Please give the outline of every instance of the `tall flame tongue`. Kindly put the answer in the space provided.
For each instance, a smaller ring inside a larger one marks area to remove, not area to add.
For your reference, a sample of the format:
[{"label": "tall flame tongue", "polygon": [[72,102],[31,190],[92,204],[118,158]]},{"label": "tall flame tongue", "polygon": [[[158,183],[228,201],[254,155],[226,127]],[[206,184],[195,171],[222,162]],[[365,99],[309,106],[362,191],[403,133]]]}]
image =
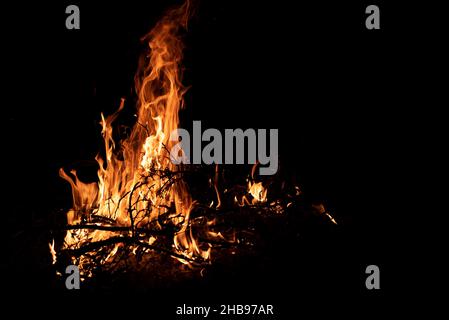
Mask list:
[{"label": "tall flame tongue", "polygon": [[[181,6],[168,12],[143,39],[149,45],[149,54],[141,59],[135,81],[138,95],[137,120],[129,136],[120,142],[120,151],[113,139],[112,124],[124,106],[123,99],[117,112],[105,118],[102,113],[102,132],[105,148],[105,159],[99,155],[95,158],[99,164],[98,177],[98,184],[85,184],[76,177],[76,172],[72,171],[73,178],[61,170],[59,175],[71,183],[74,209],[68,212],[68,224],[74,224],[88,219],[92,216],[105,218],[117,225],[135,228],[150,226],[160,228],[158,220],[161,215],[169,214],[170,208],[177,209],[172,222],[180,229],[175,236],[173,245],[178,254],[190,258],[197,256],[207,259],[210,252],[204,252],[199,249],[189,229],[189,214],[194,204],[183,181],[177,180],[173,183],[169,183],[169,176],[163,172],[175,172],[179,170],[170,161],[167,150],[171,148],[170,134],[179,124],[179,110],[183,105],[183,96],[186,90],[181,83],[182,71],[180,65],[183,54],[183,44],[178,35],[179,30],[186,27],[189,16],[189,0]],[[112,236],[109,231],[100,230],[80,232],[68,232],[65,241],[67,246],[74,245],[78,246],[86,241],[104,240]]]}]

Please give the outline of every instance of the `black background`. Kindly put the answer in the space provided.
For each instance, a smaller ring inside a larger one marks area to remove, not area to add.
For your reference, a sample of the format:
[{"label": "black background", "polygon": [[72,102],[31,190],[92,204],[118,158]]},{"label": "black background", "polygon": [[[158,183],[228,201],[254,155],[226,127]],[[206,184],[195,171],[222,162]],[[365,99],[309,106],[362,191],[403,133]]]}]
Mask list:
[{"label": "black background", "polygon": [[[336,237],[306,244],[304,251],[286,246],[277,253],[278,265],[273,269],[263,269],[251,277],[252,271],[247,269],[234,279],[230,276],[219,283],[222,287],[203,284],[176,294],[176,299],[167,301],[168,291],[159,297],[152,291],[137,299],[156,299],[147,304],[166,317],[174,313],[173,306],[182,303],[275,303],[283,316],[308,303],[309,299],[323,305],[334,302],[344,309],[361,302],[373,306],[383,305],[388,296],[399,287],[400,277],[398,261],[402,253],[397,216],[405,215],[399,203],[400,155],[404,145],[402,124],[407,122],[409,110],[403,103],[405,96],[410,99],[411,75],[418,69],[412,38],[425,39],[420,30],[404,22],[404,16],[413,19],[405,6],[376,1],[381,9],[381,30],[366,30],[364,10],[369,3],[361,1],[294,2],[226,1],[202,1],[185,37],[184,83],[192,87],[186,95],[187,109],[182,112],[183,121],[202,120],[204,127],[233,128],[279,128],[281,165],[284,173],[295,177],[310,196],[321,200],[344,222]],[[7,260],[2,265],[3,274],[8,274],[7,289],[20,292],[44,293],[55,300],[39,270],[33,269],[45,256],[27,249],[17,252],[15,233],[31,229],[53,209],[70,207],[70,187],[58,177],[58,168],[80,160],[92,159],[100,147],[100,112],[112,113],[117,107],[122,96],[132,99],[133,77],[142,48],[139,38],[149,30],[168,7],[179,1],[130,1],[113,3],[78,1],[81,12],[81,30],[65,30],[65,8],[69,2],[7,5],[3,9],[2,29],[6,89],[2,99],[2,133],[5,149],[7,196],[5,200],[5,225],[10,226],[7,236]],[[381,270],[381,291],[366,291],[364,269],[368,264],[377,264]],[[79,298],[83,293],[64,293],[70,299]]]}]

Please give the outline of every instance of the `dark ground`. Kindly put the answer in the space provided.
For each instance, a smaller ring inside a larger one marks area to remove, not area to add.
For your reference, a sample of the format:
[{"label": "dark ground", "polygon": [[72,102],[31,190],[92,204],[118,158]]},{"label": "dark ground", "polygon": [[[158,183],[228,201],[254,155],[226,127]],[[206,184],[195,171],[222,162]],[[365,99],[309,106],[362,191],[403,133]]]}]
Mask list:
[{"label": "dark ground", "polygon": [[[294,311],[299,318],[303,306],[319,305],[317,313],[329,312],[335,304],[342,310],[350,309],[356,304],[380,310],[401,285],[400,260],[402,254],[395,217],[405,215],[399,201],[400,161],[404,135],[400,124],[407,122],[408,110],[402,102],[410,87],[410,77],[416,69],[409,66],[416,62],[409,52],[417,47],[411,45],[410,37],[424,38],[420,31],[397,21],[405,8],[380,1],[382,30],[371,32],[364,28],[364,2],[330,2],[302,3],[297,7],[281,0],[271,3],[224,1],[203,1],[186,37],[185,83],[192,86],[186,97],[187,109],[182,113],[183,121],[202,120],[204,127],[229,128],[280,128],[282,174],[302,185],[310,201],[323,201],[341,223],[339,227],[329,229],[323,225],[298,226],[302,235],[298,239],[289,219],[267,230],[267,246],[257,255],[242,259],[232,267],[214,266],[207,281],[177,283],[157,290],[148,289],[139,297],[126,284],[99,294],[92,290],[55,293],[49,269],[43,268],[50,259],[46,243],[55,213],[70,206],[70,187],[57,176],[58,169],[74,162],[93,158],[100,147],[100,112],[110,113],[116,108],[122,96],[131,97],[132,81],[141,47],[139,40],[154,24],[171,1],[145,1],[95,4],[80,1],[82,30],[70,32],[64,28],[64,9],[68,3],[27,5],[15,4],[4,8],[2,29],[7,30],[3,39],[7,44],[2,50],[6,56],[8,89],[3,95],[2,135],[6,150],[4,155],[7,193],[3,204],[2,228],[6,228],[5,262],[1,263],[4,291],[18,293],[35,301],[37,296],[48,301],[75,301],[69,310],[76,313],[86,301],[109,299],[119,309],[114,297],[144,301],[144,306],[169,318],[175,305],[186,303],[271,303],[276,305],[283,319]],[[365,266],[377,264],[381,271],[381,291],[375,292],[365,290]]]}]

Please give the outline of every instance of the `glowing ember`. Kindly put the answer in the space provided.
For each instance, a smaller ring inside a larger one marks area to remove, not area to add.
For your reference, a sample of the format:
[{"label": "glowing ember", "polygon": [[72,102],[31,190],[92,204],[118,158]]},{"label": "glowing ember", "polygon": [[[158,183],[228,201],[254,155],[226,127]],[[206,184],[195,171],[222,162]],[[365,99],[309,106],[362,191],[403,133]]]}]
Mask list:
[{"label": "glowing ember", "polygon": [[311,207],[320,215],[325,215],[333,224],[337,225],[337,222],[332,215],[328,212],[323,204],[316,204]]}]

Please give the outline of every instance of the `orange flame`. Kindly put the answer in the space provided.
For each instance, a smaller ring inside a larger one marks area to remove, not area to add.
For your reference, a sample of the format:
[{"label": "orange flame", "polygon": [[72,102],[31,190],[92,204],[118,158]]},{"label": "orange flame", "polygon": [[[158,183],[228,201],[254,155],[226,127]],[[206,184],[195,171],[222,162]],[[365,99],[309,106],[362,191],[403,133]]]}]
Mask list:
[{"label": "orange flame", "polygon": [[253,202],[266,202],[267,200],[267,189],[263,187],[262,182],[254,183],[249,182],[248,186],[249,192],[253,197]]},{"label": "orange flame", "polygon": [[54,240],[53,238],[52,243],[49,243],[49,247],[52,258],[52,264],[55,264],[57,260],[56,252],[54,248],[55,244]]},{"label": "orange flame", "polygon": [[252,202],[249,201],[247,196],[245,194],[241,199],[241,201],[238,200],[237,195],[234,199],[234,202],[238,205],[242,207],[246,205],[254,205],[258,203],[263,203],[267,201],[267,195],[268,189],[263,186],[262,182],[255,182],[255,173],[256,169],[259,164],[257,161],[252,167],[251,172],[251,179],[248,183],[247,191],[252,197]]},{"label": "orange flame", "polygon": [[239,200],[236,195],[234,198],[234,202],[241,207],[242,207],[246,205],[255,205],[259,203],[263,203],[267,201],[267,195],[268,189],[267,189],[263,186],[262,182],[253,182],[249,181],[248,183],[248,187],[247,192],[251,195],[252,199],[251,202],[248,198],[247,195],[243,195],[240,201]]},{"label": "orange flame", "polygon": [[[105,151],[105,158],[97,155],[96,159],[99,165],[98,176],[98,183],[83,183],[77,177],[76,172],[72,171],[70,176],[61,169],[59,175],[71,184],[73,199],[73,209],[67,213],[68,224],[78,224],[84,219],[89,219],[89,214],[110,219],[119,226],[145,226],[154,222],[158,228],[158,217],[162,214],[166,214],[172,205],[176,208],[177,219],[173,220],[178,224],[180,230],[174,237],[174,247],[177,252],[190,258],[199,256],[205,259],[209,258],[209,251],[200,250],[189,227],[190,212],[195,204],[190,195],[184,182],[178,180],[168,189],[163,189],[169,178],[154,174],[167,169],[175,173],[179,169],[172,164],[165,149],[170,150],[174,142],[170,141],[170,134],[179,125],[179,111],[183,104],[183,96],[187,89],[181,84],[182,72],[180,65],[183,55],[183,44],[179,36],[179,29],[186,28],[189,15],[189,0],[181,6],[168,12],[142,40],[148,44],[149,54],[141,59],[135,78],[136,89],[138,97],[136,122],[129,136],[116,144],[113,138],[113,123],[124,106],[124,98],[115,113],[107,117],[101,116],[101,122]],[[79,246],[85,241],[96,241],[106,239],[112,236],[113,232],[101,230],[74,230],[67,232],[65,240],[66,248],[75,244]],[[110,259],[117,251],[117,245],[106,260]],[[157,240],[150,237],[149,244]]]},{"label": "orange flame", "polygon": [[320,203],[321,204],[313,204],[312,207],[315,211],[317,214],[326,216],[332,223],[336,225],[338,224],[334,217],[328,212],[324,205]]}]

